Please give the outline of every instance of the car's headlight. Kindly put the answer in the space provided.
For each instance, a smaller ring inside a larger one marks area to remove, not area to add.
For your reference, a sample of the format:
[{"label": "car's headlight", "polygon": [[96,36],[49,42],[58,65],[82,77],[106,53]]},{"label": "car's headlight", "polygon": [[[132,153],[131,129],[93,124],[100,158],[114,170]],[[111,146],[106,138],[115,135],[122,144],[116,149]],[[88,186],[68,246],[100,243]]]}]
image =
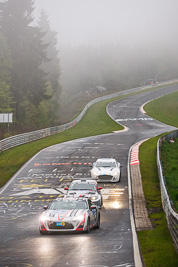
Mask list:
[{"label": "car's headlight", "polygon": [[98,199],[100,199],[96,196],[92,196],[90,199],[94,201]]},{"label": "car's headlight", "polygon": [[114,176],[117,176],[118,174],[117,170],[116,172],[115,170],[113,173]]},{"label": "car's headlight", "polygon": [[97,176],[98,174],[95,170],[93,173],[94,176]]},{"label": "car's headlight", "polygon": [[40,217],[40,221],[44,222],[50,220],[50,217],[45,215],[41,215]]}]

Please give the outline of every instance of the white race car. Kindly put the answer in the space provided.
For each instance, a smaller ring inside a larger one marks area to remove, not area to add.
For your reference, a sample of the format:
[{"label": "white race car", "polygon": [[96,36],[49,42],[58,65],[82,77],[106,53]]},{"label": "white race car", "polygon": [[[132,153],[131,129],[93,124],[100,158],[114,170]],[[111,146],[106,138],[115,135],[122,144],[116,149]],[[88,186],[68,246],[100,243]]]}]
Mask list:
[{"label": "white race car", "polygon": [[45,211],[41,214],[40,219],[40,223],[39,230],[42,235],[52,232],[76,231],[81,231],[90,232],[90,229],[95,228],[100,228],[100,211],[98,207],[92,203],[90,199],[82,197],[76,198],[66,197],[62,197],[54,200],[49,207],[46,206],[44,207]]},{"label": "white race car", "polygon": [[92,203],[100,207],[102,206],[103,202],[102,194],[101,191],[102,187],[98,187],[97,181],[96,180],[82,179],[76,179],[74,180],[73,180],[69,187],[70,188],[66,187],[63,189],[67,190],[67,196],[79,197],[80,195],[87,197],[91,199]]},{"label": "white race car", "polygon": [[97,159],[97,161],[93,163],[93,167],[91,170],[91,176],[93,179],[97,179],[98,182],[119,182],[121,177],[121,172],[120,167],[121,169],[121,164],[114,159],[110,158],[99,158],[101,159]]}]

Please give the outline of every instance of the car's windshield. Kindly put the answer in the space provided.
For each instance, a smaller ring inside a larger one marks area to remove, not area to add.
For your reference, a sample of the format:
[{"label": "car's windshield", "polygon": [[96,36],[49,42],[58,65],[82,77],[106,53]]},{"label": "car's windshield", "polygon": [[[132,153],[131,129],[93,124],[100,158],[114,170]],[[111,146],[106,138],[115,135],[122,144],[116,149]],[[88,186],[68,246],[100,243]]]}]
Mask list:
[{"label": "car's windshield", "polygon": [[56,201],[52,203],[49,209],[52,210],[69,210],[73,209],[71,210],[76,209],[85,209],[87,208],[87,204],[86,201]]},{"label": "car's windshield", "polygon": [[71,190],[89,190],[96,191],[96,186],[94,184],[90,184],[84,183],[79,184],[75,183],[77,184],[70,184],[72,185],[68,188]]},{"label": "car's windshield", "polygon": [[96,162],[95,168],[96,167],[116,167],[116,163],[114,162]]}]

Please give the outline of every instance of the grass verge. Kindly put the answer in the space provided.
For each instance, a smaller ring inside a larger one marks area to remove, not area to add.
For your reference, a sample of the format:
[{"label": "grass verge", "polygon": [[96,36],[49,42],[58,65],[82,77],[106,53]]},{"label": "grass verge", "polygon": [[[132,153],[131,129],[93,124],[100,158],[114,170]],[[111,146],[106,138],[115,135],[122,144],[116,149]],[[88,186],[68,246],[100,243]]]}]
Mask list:
[{"label": "grass verge", "polygon": [[169,231],[167,224],[166,218],[162,208],[160,189],[159,182],[159,178],[157,173],[156,154],[156,147],[159,137],[156,137],[149,140],[141,145],[139,155],[142,180],[144,193],[145,195],[149,216],[154,227],[152,230],[142,231],[137,232],[145,265],[145,266],[150,267],[173,267],[178,266],[178,256],[174,247]]},{"label": "grass verge", "polygon": [[149,103],[144,106],[144,109],[148,115],[156,119],[161,122],[177,127],[178,127],[178,116],[177,118],[178,112],[178,91],[167,95],[166,95],[153,101]]},{"label": "grass verge", "polygon": [[[157,142],[160,137],[152,138],[140,146],[139,159],[140,157],[140,165],[142,180],[143,188],[147,206],[149,216],[154,227],[152,230],[144,231],[137,232],[140,244],[143,257],[144,258],[145,266],[150,267],[164,267],[171,267],[178,266],[178,256],[173,244],[169,231],[167,224],[166,218],[162,208],[161,197],[158,173],[157,172],[156,156]],[[178,127],[177,115],[178,113],[178,92],[159,98],[147,104],[144,108],[148,115],[164,123]],[[174,146],[174,153],[170,152],[170,151],[166,146],[164,153],[165,162],[168,163],[164,166],[170,174],[171,170],[170,168],[174,169],[175,161],[177,158],[177,150]],[[169,162],[167,162],[167,158],[171,158]],[[175,186],[172,193],[175,194]]]}]

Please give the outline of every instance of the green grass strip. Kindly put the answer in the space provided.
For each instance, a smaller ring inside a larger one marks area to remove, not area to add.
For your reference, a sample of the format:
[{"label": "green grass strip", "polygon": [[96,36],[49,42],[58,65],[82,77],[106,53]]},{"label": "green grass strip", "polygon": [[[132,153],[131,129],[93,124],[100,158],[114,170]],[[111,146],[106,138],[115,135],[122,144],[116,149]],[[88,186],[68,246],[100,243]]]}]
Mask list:
[{"label": "green grass strip", "polygon": [[178,127],[178,91],[167,95],[166,95],[153,101],[149,103],[144,106],[144,109],[148,115],[156,119],[161,122],[177,127]]},{"label": "green grass strip", "polygon": [[[142,180],[143,188],[149,215],[150,218],[154,227],[152,230],[147,231],[143,231],[137,232],[140,244],[143,257],[144,258],[145,266],[150,267],[160,266],[161,267],[173,267],[178,266],[178,256],[176,251],[174,247],[172,239],[170,235],[165,214],[162,209],[161,197],[160,188],[160,184],[157,169],[156,158],[157,142],[160,137],[156,137],[149,140],[141,145],[139,155]],[[144,109],[148,115],[164,123],[174,126],[178,127],[178,122],[177,118],[178,110],[178,92],[175,92],[157,99],[145,105]],[[168,164],[165,164],[166,173],[170,173],[175,166],[175,162],[177,158],[178,149],[175,147],[174,152],[166,148],[164,152],[164,160]],[[176,192],[176,187],[173,188],[173,192],[174,196]],[[171,158],[168,163],[167,159]],[[171,144],[168,144],[169,149]],[[174,181],[174,185],[175,186],[175,179]]]},{"label": "green grass strip", "polygon": [[142,231],[137,232],[145,265],[147,267],[173,267],[178,266],[178,256],[173,244],[172,238],[171,238],[167,224],[166,218],[162,208],[159,179],[157,172],[156,155],[156,147],[159,137],[156,137],[149,140],[141,145],[139,155],[141,172],[143,187],[147,205],[148,213],[154,227],[152,230]]},{"label": "green grass strip", "polygon": [[[176,210],[178,211],[178,166],[177,162],[178,156],[178,145],[177,141],[173,144],[171,144],[167,142],[163,142],[163,146],[161,148],[161,159],[163,162],[164,175],[166,180],[166,184],[168,192]],[[178,91],[167,95],[166,95],[151,102],[147,104],[144,108],[148,115],[166,124],[178,127]]]}]

